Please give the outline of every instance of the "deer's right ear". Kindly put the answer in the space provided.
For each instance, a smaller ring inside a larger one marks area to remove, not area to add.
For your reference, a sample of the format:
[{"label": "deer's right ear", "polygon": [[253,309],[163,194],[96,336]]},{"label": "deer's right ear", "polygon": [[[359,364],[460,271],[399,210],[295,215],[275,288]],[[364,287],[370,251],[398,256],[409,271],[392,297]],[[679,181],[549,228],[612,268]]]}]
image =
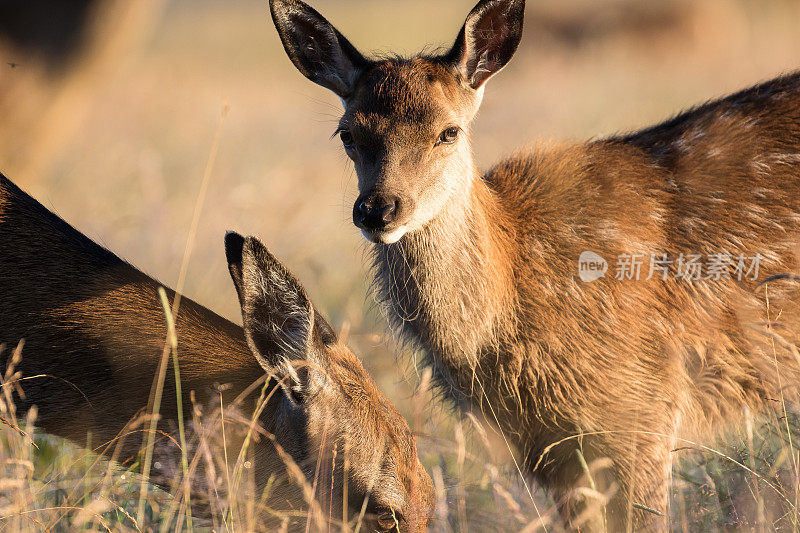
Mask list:
[{"label": "deer's right ear", "polygon": [[369,63],[350,43],[340,32],[315,10],[300,0],[269,0],[272,17],[286,52],[299,71],[312,81],[331,90],[343,99],[347,99],[351,95],[356,79]]},{"label": "deer's right ear", "polygon": [[251,351],[262,366],[269,371],[283,372],[287,360],[307,359],[310,350],[314,325],[314,311],[312,305],[299,281],[272,255],[260,241],[253,237],[246,237],[230,232],[225,237],[226,254],[230,272],[239,297],[242,312],[244,334]]}]

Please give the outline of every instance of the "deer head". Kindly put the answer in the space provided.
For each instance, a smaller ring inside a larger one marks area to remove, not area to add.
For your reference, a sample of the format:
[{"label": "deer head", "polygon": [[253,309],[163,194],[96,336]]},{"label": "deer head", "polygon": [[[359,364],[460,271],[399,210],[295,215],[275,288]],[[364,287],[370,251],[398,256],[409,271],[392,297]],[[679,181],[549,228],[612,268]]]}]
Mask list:
[{"label": "deer head", "polygon": [[394,58],[379,60],[368,60],[335,28],[315,10],[299,0],[270,0],[273,19],[287,53],[297,68],[312,81],[335,92],[342,100],[345,110],[336,130],[347,154],[354,162],[358,178],[359,195],[353,209],[354,222],[369,240],[390,245],[408,233],[420,230],[436,217],[445,216],[445,207],[468,196],[476,173],[468,137],[469,127],[481,103],[485,83],[509,62],[521,39],[525,0],[481,0],[469,14],[452,47],[441,55],[420,55],[410,59]]},{"label": "deer head", "polygon": [[433,507],[433,488],[430,478],[418,460],[416,442],[405,420],[383,395],[352,352],[340,342],[327,322],[314,308],[301,284],[257,239],[230,233],[226,237],[226,253],[230,272],[241,303],[245,338],[255,358],[281,385],[283,392],[272,422],[279,443],[304,469],[308,479],[318,478],[319,493],[326,492],[332,509],[340,509],[345,497],[351,508],[351,514],[357,516],[366,500],[366,522],[376,531],[424,531]]}]

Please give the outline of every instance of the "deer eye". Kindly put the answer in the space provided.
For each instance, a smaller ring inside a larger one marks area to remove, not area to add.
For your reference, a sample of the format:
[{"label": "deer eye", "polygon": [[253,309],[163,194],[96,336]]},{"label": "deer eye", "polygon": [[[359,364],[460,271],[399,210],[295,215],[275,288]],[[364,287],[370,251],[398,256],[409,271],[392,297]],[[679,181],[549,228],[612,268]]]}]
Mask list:
[{"label": "deer eye", "polygon": [[352,134],[349,130],[344,129],[339,132],[340,138],[345,148],[353,148],[354,140]]},{"label": "deer eye", "polygon": [[386,531],[390,531],[395,530],[399,531],[399,518],[396,512],[392,510],[387,511],[383,512],[379,515],[377,521],[380,529]]},{"label": "deer eye", "polygon": [[440,135],[435,145],[446,144],[453,144],[457,140],[459,132],[459,127],[452,126],[444,130]]}]

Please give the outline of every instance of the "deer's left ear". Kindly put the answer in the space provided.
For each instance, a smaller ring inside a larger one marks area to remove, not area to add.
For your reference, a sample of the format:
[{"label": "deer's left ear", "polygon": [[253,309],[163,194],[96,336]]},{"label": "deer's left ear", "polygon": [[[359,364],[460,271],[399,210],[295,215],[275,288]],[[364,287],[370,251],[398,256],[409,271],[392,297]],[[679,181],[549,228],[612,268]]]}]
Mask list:
[{"label": "deer's left ear", "polygon": [[502,69],[509,62],[519,45],[522,35],[524,16],[525,0],[481,0],[470,13],[452,49],[444,56],[444,60],[458,71],[467,85],[476,90],[483,86],[487,80]]},{"label": "deer's left ear", "polygon": [[245,337],[252,352],[261,365],[269,371],[281,370],[288,360],[306,360],[313,351],[314,309],[299,281],[275,258],[259,240],[253,237],[245,238],[235,233],[227,233],[225,240],[226,254],[231,275],[238,294],[242,312]]}]

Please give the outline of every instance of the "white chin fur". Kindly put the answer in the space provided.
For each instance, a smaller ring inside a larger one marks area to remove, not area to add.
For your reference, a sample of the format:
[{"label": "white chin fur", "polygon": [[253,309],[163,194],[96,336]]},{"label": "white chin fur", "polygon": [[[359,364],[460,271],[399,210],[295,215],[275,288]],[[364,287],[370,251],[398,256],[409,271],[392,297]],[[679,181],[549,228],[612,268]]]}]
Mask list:
[{"label": "white chin fur", "polygon": [[362,230],[362,233],[366,239],[372,242],[386,244],[393,244],[400,240],[407,232],[407,226],[403,225],[393,230],[385,232],[380,232],[372,233]]}]

